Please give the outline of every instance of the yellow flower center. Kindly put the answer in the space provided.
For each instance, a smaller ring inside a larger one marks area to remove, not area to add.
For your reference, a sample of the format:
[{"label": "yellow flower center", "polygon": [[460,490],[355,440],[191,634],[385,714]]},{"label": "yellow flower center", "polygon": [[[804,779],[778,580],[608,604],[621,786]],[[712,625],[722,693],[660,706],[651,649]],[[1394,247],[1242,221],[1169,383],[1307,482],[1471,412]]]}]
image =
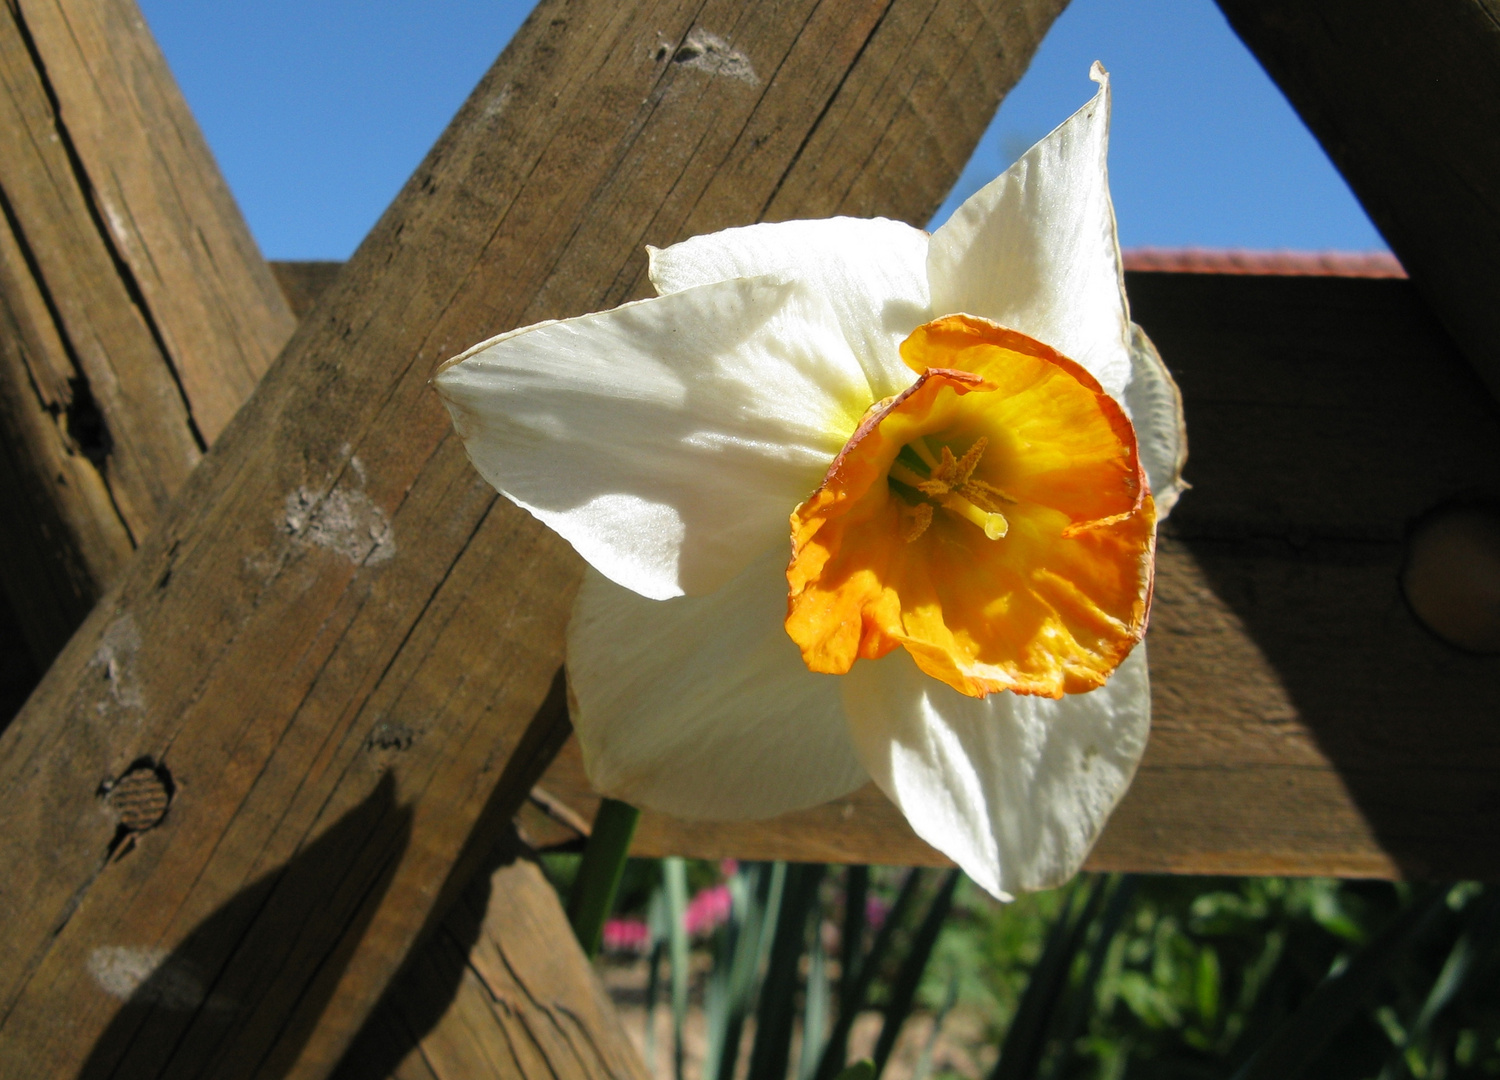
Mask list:
[{"label": "yellow flower center", "polygon": [[1101,686],[1144,633],[1151,588],[1155,514],[1138,458],[1134,432],[1121,408],[1083,368],[1036,340],[971,316],[953,315],[920,326],[902,345],[902,358],[920,377],[905,392],[872,407],[831,466],[821,487],[793,513],[787,629],[811,670],[844,674],[858,657],[878,658],[899,645],[907,649],[922,670],[973,697],[1004,689],[1053,697]]},{"label": "yellow flower center", "polygon": [[[941,461],[934,454],[920,435],[903,449],[902,454],[911,452],[931,469],[926,477],[902,461],[900,454],[890,468],[889,479],[919,495],[928,497],[937,505],[981,528],[990,540],[1004,538],[1009,526],[999,506],[1017,501],[992,485],[972,477],[989,441],[984,437],[977,439],[961,458],[956,458],[949,447],[941,446]],[[908,507],[914,527],[903,533],[904,538],[908,543],[919,539],[931,522],[933,504],[918,502]]]}]

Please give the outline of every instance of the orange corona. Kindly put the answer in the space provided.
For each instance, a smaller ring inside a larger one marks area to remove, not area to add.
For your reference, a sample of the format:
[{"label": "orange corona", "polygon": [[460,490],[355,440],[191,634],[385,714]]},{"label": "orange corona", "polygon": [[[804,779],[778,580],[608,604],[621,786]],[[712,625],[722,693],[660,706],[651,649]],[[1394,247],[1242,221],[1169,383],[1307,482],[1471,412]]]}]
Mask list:
[{"label": "orange corona", "polygon": [[1138,457],[1134,430],[1122,409],[1081,366],[1035,339],[970,315],[950,315],[920,326],[901,346],[901,356],[919,376],[909,389],[872,407],[832,464],[820,488],[793,512],[787,629],[812,671],[842,674],[859,658],[875,659],[902,645],[922,670],[972,698],[1003,690],[1055,698],[1099,688],[1144,634],[1152,586],[1155,510]]}]

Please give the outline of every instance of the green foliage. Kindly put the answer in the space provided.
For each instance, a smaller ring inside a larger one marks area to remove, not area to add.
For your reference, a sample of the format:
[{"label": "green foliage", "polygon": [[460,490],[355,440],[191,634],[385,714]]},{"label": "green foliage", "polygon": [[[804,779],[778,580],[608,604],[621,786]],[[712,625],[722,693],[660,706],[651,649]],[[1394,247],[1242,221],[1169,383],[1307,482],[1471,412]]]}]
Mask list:
[{"label": "green foliage", "polygon": [[[1290,1077],[1294,1067],[1308,1077],[1381,1079],[1500,1075],[1500,897],[1470,884],[1415,900],[1407,888],[1380,883],[1314,880],[1147,877],[1132,879],[1127,912],[1113,928],[1104,904],[1070,955],[1069,987],[1048,1008],[1046,1045],[1030,1075],[1055,1079],[1228,1077],[1249,1064],[1258,1050],[1280,1046],[1284,1055],[1257,1075]],[[984,1012],[996,1043],[1008,1038],[1043,962],[1048,933],[1091,882],[1086,875],[1063,889],[1001,907],[974,891],[964,892],[924,987],[929,1005],[941,993],[943,968],[957,971],[970,1005]]]},{"label": "green foliage", "polygon": [[[1438,888],[1317,879],[1082,876],[1063,888],[1000,905],[967,881],[932,872],[743,863],[728,875],[732,914],[707,947],[714,958],[702,990],[712,1044],[704,1080],[729,1077],[744,1069],[738,1033],[755,1016],[757,1035],[749,1072],[761,1080],[878,1080],[901,1026],[913,1010],[926,1010],[937,1021],[916,1062],[915,1080],[929,1080],[939,1026],[955,1010],[980,1018],[995,1066],[989,1080],[1175,1080],[1179,1078],[1415,1080],[1500,1076],[1500,889],[1468,884]],[[680,917],[687,894],[723,879],[714,863],[632,861],[621,876],[620,907],[650,915],[652,957],[671,972],[688,967]],[[885,1016],[874,1060],[846,1067],[849,1024],[855,1013],[873,1009]],[[548,872],[565,891],[578,860],[548,858]],[[676,973],[671,997],[679,1024],[686,1002],[686,978]],[[794,1027],[809,1035],[798,1059],[790,1057]]]}]

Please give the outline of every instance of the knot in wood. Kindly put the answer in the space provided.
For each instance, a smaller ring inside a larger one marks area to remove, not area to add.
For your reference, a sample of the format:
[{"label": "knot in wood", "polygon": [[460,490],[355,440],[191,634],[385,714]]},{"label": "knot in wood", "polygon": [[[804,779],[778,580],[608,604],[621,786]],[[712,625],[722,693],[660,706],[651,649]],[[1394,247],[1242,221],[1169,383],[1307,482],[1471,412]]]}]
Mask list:
[{"label": "knot in wood", "polygon": [[163,767],[150,764],[139,764],[132,767],[108,788],[104,795],[105,801],[117,817],[121,826],[128,830],[138,832],[152,828],[163,819],[171,802],[172,792],[170,777]]},{"label": "knot in wood", "polygon": [[1429,511],[1409,531],[1400,582],[1408,604],[1419,621],[1444,641],[1466,651],[1492,655],[1500,652],[1500,504],[1488,500],[1452,502]]}]

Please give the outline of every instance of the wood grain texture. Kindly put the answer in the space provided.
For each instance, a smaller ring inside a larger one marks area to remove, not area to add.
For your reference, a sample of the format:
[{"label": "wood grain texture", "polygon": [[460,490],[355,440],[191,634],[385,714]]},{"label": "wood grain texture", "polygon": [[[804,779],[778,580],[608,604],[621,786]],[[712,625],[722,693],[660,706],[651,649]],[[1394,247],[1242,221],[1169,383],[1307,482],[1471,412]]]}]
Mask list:
[{"label": "wood grain texture", "polygon": [[[1210,874],[1287,874],[1498,879],[1500,865],[1500,658],[1461,654],[1416,624],[1397,585],[1406,528],[1419,515],[1453,497],[1500,496],[1500,417],[1492,400],[1407,281],[1137,273],[1126,275],[1134,315],[1152,335],[1183,390],[1192,446],[1187,475],[1193,483],[1164,527],[1148,645],[1153,687],[1153,734],[1138,776],[1087,863],[1092,869]],[[907,864],[941,864],[877,790],[868,785],[844,800],[768,822],[711,825],[643,813],[633,849],[637,854]],[[539,783],[540,792],[588,819],[596,805],[572,742]]]},{"label": "wood grain texture", "polygon": [[1500,248],[1500,70],[1500,4],[1493,0],[1426,0],[1418,5],[1394,0],[1219,0],[1220,8],[1323,145],[1432,308],[1495,394],[1500,392],[1500,274],[1494,255]]},{"label": "wood grain texture", "polygon": [[446,919],[442,928],[405,966],[335,1072],[335,1080],[515,1080],[646,1080],[646,1071],[613,1006],[575,938],[552,889],[529,852],[513,836],[500,849],[497,869],[478,876]]},{"label": "wood grain texture", "polygon": [[133,0],[7,0],[0,8],[0,246],[0,496],[10,508],[29,508],[0,522],[0,580],[38,663],[44,666],[65,642],[251,390],[294,328],[291,317]]},{"label": "wood grain texture", "polygon": [[[552,689],[578,564],[567,547],[478,481],[426,383],[433,365],[475,340],[514,325],[609,305],[644,290],[643,245],[765,216],[881,212],[922,222],[939,202],[1059,6],[1053,2],[680,3],[546,0],[531,17],[282,355],[0,741],[0,919],[14,945],[0,957],[0,1031],[6,1074],[207,1076],[321,1076],[330,1070],[444,896],[453,895],[530,787],[509,765]],[[162,823],[125,841],[97,791],[145,759],[169,771],[176,793]],[[696,28],[742,56],[754,79],[693,65],[678,47]],[[192,963],[128,987],[128,974],[181,955]]]},{"label": "wood grain texture", "polygon": [[335,281],[345,263],[337,261],[320,260],[316,261],[273,261],[268,264],[294,316],[300,320],[312,310],[319,299]]}]

